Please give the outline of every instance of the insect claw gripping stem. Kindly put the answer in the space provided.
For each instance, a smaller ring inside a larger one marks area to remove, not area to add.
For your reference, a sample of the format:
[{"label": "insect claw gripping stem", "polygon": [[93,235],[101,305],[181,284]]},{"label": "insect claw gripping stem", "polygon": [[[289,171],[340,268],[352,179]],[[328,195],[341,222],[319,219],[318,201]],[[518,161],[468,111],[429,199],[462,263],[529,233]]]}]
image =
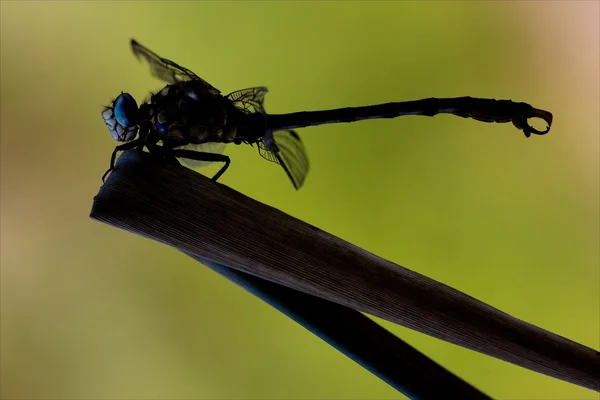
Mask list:
[{"label": "insect claw gripping stem", "polygon": [[144,144],[144,142],[141,137],[132,141],[115,147],[111,156],[110,165],[109,169],[106,171],[102,177],[102,182],[104,183],[107,176],[115,168],[116,156],[119,151],[123,151],[131,149],[137,147],[140,151]]},{"label": "insect claw gripping stem", "polygon": [[[552,113],[548,112],[548,111],[532,108],[530,115],[523,118],[517,119],[513,119],[512,124],[517,128],[523,131],[527,139],[532,133],[538,135],[543,135],[549,132],[552,123],[553,117]],[[542,119],[547,123],[547,127],[544,131],[540,131],[536,129],[532,126],[528,124],[528,118],[538,118]]]},{"label": "insect claw gripping stem", "polygon": [[102,177],[102,182],[104,183],[108,174],[113,170],[115,165],[116,155],[119,149],[119,147],[116,147],[113,152],[111,156],[111,160],[109,169],[106,171]]}]

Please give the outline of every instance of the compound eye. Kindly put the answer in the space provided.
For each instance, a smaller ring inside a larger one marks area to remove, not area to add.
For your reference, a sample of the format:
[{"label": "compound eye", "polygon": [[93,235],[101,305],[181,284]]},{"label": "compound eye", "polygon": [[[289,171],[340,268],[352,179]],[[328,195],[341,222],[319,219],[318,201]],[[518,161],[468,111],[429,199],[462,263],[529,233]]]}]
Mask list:
[{"label": "compound eye", "polygon": [[126,129],[137,125],[138,115],[138,108],[137,104],[135,100],[130,94],[126,93],[121,93],[115,100],[113,104],[114,116],[117,123]]},{"label": "compound eye", "polygon": [[113,139],[119,142],[127,142],[132,140],[136,137],[138,130],[138,126],[134,125],[127,127],[125,127],[118,122],[116,118],[114,109],[110,107],[106,107],[102,112],[102,117],[104,121],[110,132]]}]

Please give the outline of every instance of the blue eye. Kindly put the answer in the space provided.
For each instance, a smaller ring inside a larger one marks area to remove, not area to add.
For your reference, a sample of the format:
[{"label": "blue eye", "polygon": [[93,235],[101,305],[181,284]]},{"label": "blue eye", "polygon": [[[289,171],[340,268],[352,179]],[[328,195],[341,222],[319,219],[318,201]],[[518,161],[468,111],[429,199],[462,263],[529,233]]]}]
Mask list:
[{"label": "blue eye", "polygon": [[118,124],[125,128],[131,127],[137,125],[138,113],[138,108],[137,104],[135,100],[130,94],[126,93],[121,93],[115,100],[113,104],[114,114],[116,120]]}]

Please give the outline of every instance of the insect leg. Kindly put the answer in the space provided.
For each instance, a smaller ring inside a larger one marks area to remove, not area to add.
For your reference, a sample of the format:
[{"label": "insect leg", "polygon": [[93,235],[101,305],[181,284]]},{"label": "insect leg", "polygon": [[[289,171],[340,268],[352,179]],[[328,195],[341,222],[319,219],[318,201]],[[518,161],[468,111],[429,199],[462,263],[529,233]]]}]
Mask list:
[{"label": "insect leg", "polygon": [[213,176],[212,180],[217,181],[220,176],[226,171],[230,164],[230,159],[227,155],[204,152],[192,151],[194,150],[175,149],[171,153],[174,157],[178,157],[196,160],[202,161],[217,162],[225,162],[224,166]]},{"label": "insect leg", "polygon": [[116,156],[119,151],[123,151],[135,148],[137,146],[141,143],[143,146],[143,141],[139,138],[132,141],[115,147],[111,156],[110,166],[108,170],[106,171],[102,177],[102,182],[105,182],[105,179],[108,174],[114,169],[116,158]]},{"label": "insect leg", "polygon": [[[181,165],[177,158],[173,154],[173,149],[177,146],[181,144],[173,141],[158,135],[155,133],[151,133],[147,139],[146,146],[152,155],[163,159],[172,164]],[[158,141],[162,141],[162,145],[158,145]]]}]

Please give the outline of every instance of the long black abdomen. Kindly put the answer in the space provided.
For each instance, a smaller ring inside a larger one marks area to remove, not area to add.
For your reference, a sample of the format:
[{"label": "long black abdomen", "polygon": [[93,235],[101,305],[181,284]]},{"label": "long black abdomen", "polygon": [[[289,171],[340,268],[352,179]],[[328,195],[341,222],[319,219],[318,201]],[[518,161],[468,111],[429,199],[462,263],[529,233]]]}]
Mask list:
[{"label": "long black abdomen", "polygon": [[[342,122],[352,122],[369,119],[384,118],[394,118],[407,115],[433,116],[442,113],[446,113],[468,118],[472,118],[485,122],[513,122],[518,128],[522,130],[523,120],[534,117],[542,118],[550,125],[552,121],[552,114],[546,111],[534,109],[531,105],[507,100],[484,99],[468,97],[459,97],[457,98],[431,98],[413,101],[389,103],[369,106],[344,108],[321,111],[314,111],[275,115],[268,115],[267,126],[274,131],[294,129],[303,127]],[[533,130],[532,133],[547,133]]]}]

